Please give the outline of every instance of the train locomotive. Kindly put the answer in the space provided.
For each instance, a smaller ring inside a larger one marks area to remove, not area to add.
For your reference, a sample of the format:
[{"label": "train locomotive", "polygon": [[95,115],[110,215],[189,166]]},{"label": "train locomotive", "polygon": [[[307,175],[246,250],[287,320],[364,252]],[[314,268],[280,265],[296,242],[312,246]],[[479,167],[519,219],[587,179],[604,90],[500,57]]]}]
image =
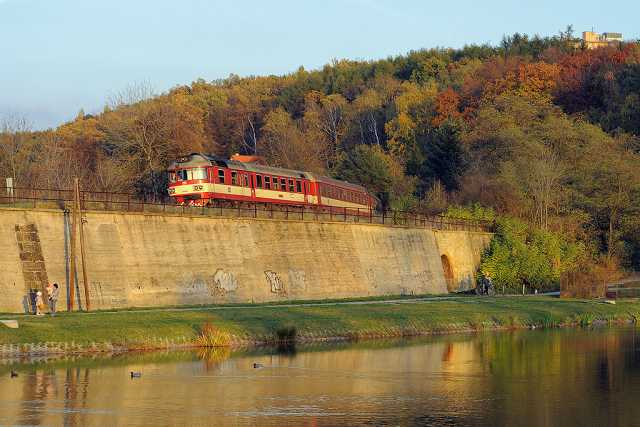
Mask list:
[{"label": "train locomotive", "polygon": [[168,193],[179,205],[198,206],[236,206],[240,204],[268,204],[280,206],[314,207],[323,210],[355,213],[368,215],[377,206],[377,199],[361,186],[308,172],[274,167],[264,165],[258,157],[236,155],[226,159],[199,153],[192,153],[173,162],[168,169],[169,179]]}]

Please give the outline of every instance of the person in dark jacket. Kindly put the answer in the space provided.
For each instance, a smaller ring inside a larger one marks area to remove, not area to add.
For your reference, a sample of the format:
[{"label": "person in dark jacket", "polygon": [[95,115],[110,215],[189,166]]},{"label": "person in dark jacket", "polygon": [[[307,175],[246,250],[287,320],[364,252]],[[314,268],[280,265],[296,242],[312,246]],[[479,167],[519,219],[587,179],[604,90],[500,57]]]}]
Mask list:
[{"label": "person in dark jacket", "polygon": [[52,291],[49,295],[49,299],[50,313],[53,317],[54,316],[56,312],[56,305],[59,295],[59,287],[57,283],[55,283],[54,282]]}]

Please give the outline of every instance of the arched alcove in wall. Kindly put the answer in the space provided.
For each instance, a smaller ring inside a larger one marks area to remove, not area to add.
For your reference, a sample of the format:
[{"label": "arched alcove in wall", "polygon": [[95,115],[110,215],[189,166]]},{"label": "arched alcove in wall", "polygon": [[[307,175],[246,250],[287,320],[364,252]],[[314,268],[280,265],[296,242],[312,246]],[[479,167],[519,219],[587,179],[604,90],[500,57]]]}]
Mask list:
[{"label": "arched alcove in wall", "polygon": [[456,288],[454,280],[454,276],[453,267],[447,255],[441,255],[441,260],[443,271],[444,276],[446,281],[448,291],[452,291],[456,290]]}]

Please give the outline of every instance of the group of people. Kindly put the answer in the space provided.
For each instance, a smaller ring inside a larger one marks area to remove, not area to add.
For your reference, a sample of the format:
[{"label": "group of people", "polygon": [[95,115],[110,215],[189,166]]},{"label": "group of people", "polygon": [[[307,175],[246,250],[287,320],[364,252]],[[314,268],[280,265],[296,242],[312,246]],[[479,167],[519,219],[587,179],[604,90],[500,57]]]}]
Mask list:
[{"label": "group of people", "polygon": [[[52,316],[56,314],[56,306],[59,295],[59,285],[56,283],[49,283],[46,288],[47,298],[49,307],[49,311]],[[42,291],[37,291],[35,301],[35,314],[40,316],[44,315],[45,306],[44,299]]]}]

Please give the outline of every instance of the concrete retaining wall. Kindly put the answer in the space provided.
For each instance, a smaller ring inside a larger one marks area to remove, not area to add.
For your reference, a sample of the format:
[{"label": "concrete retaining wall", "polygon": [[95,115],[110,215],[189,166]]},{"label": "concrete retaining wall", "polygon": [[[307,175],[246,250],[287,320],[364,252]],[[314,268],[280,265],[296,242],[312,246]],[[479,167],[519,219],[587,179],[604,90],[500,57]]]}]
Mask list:
[{"label": "concrete retaining wall", "polygon": [[[447,232],[363,224],[168,216],[148,214],[127,214],[87,211],[85,231],[90,296],[93,308],[114,308],[171,305],[276,301],[283,300],[340,298],[398,294],[439,294],[470,287],[482,251],[492,236],[486,233]],[[45,277],[62,285],[62,295],[68,293],[69,273],[69,220],[61,211],[0,209],[0,239],[3,249],[0,265],[0,312],[24,312],[27,289],[33,286],[33,277]],[[20,241],[20,231],[26,226],[37,231],[44,272],[37,275],[25,273],[24,246]],[[448,284],[442,269],[442,254],[450,261],[453,276]],[[67,303],[62,297],[58,308],[64,309]],[[81,269],[76,273],[82,284]]]}]

